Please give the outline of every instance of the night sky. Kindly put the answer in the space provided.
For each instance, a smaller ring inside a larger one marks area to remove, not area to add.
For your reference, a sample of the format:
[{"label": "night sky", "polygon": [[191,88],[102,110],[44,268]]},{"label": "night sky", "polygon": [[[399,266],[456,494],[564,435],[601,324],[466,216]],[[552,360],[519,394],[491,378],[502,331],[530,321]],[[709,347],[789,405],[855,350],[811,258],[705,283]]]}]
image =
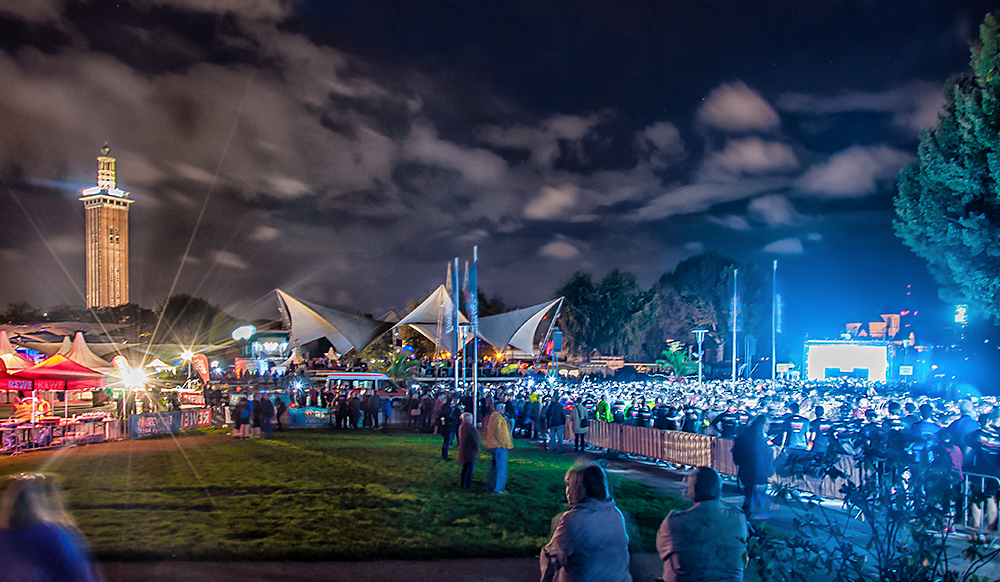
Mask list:
[{"label": "night sky", "polygon": [[886,310],[923,309],[928,325],[945,325],[950,314],[926,268],[891,232],[894,175],[915,155],[918,131],[934,124],[945,80],[968,70],[969,43],[992,4],[971,1],[539,2],[140,0],[111,2],[60,0],[0,0],[0,303],[28,301],[37,307],[84,303],[84,224],[80,190],[95,183],[96,157],[106,141],[118,162],[119,187],[131,192],[132,301],[155,308],[170,292],[196,294],[242,317],[277,317],[275,287],[322,305],[380,315],[442,284],[449,259],[468,259],[479,244],[481,288],[513,307],[541,303],[576,270],[599,278],[615,267],[634,271],[645,288],[685,258],[710,249],[766,268],[778,258],[788,341],[835,335],[847,321],[870,321]]}]

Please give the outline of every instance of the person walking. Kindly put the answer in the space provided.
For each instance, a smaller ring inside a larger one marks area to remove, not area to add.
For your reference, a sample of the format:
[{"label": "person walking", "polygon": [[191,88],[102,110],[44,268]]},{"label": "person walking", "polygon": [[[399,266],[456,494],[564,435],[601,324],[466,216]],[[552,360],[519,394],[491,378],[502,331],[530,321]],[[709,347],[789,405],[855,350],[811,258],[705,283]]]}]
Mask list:
[{"label": "person walking", "polygon": [[671,512],[664,520],[659,529],[656,541],[657,549],[663,563],[663,582],[711,581],[716,582],[742,582],[745,564],[744,555],[747,551],[748,529],[747,517],[739,510],[720,503],[722,480],[716,469],[703,466],[697,468],[688,481],[688,495],[694,506],[688,510]]},{"label": "person walking", "polygon": [[560,397],[557,393],[553,398],[546,411],[546,423],[548,427],[549,439],[548,450],[559,453],[563,453],[563,440],[566,417],[566,412],[562,404]]},{"label": "person walking", "polygon": [[275,413],[275,408],[268,395],[262,395],[259,403],[261,411],[260,414],[260,422],[261,430],[263,434],[263,438],[269,439],[273,439],[274,435],[273,424]]},{"label": "person walking", "polygon": [[478,456],[480,443],[478,433],[473,424],[472,413],[465,412],[460,416],[461,421],[458,432],[459,461],[462,465],[460,484],[462,489],[471,490],[472,486],[472,479],[475,467],[475,462]]},{"label": "person walking", "polygon": [[588,410],[581,400],[574,404],[570,412],[571,423],[574,435],[574,447],[575,451],[583,452],[586,447],[586,433],[589,426]]},{"label": "person walking", "polygon": [[770,414],[761,414],[754,418],[750,425],[735,439],[732,449],[732,458],[738,469],[738,479],[746,496],[742,508],[748,520],[769,518],[764,508],[768,498],[760,486],[766,486],[768,479],[774,472],[774,461],[773,452],[766,439],[771,422]]},{"label": "person walking", "polygon": [[440,410],[438,418],[438,427],[443,439],[441,453],[442,460],[446,461],[450,460],[449,451],[451,444],[458,426],[458,417],[459,411],[453,406],[454,398],[450,398],[445,401]]},{"label": "person walking", "polygon": [[490,450],[492,460],[488,483],[490,493],[506,494],[506,484],[508,473],[508,450],[513,448],[513,440],[510,433],[508,421],[504,415],[505,405],[501,402],[487,419],[486,447]]}]

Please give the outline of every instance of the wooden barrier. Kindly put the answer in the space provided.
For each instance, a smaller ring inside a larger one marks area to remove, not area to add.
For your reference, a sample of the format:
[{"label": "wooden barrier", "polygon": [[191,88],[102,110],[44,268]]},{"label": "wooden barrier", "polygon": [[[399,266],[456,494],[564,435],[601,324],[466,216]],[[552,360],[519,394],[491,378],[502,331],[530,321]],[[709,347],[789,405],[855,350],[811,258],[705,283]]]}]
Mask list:
[{"label": "wooden barrier", "polygon": [[[684,466],[711,466],[721,474],[735,477],[739,470],[733,461],[731,452],[733,441],[712,436],[598,421],[592,420],[587,433],[587,440],[590,445],[605,449],[644,457]],[[815,493],[824,497],[836,499],[844,498],[839,489],[847,482],[843,479],[832,480],[828,478],[784,478],[773,476],[771,483],[787,485],[802,491]],[[853,456],[841,455],[836,465],[839,470],[852,477],[855,483],[860,482],[859,470],[855,466]],[[777,458],[779,449],[774,446],[773,451]]]}]

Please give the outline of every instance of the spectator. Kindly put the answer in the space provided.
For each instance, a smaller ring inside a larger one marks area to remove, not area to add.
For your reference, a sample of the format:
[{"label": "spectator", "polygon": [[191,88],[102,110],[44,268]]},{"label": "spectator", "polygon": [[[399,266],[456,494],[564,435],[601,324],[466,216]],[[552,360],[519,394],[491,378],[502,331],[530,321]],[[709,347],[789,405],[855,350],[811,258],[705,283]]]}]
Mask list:
[{"label": "spectator", "polygon": [[703,466],[697,468],[689,479],[688,493],[695,506],[687,510],[671,512],[661,524],[657,537],[657,549],[663,562],[663,582],[742,582],[747,548],[748,528],[746,516],[738,510],[724,505],[720,502],[722,479],[715,469]]},{"label": "spectator", "polygon": [[506,483],[508,472],[508,450],[514,447],[507,420],[504,414],[505,405],[501,402],[495,411],[491,414],[487,420],[486,446],[490,451],[492,459],[488,485],[491,493],[506,494]]},{"label": "spectator", "polygon": [[581,400],[580,402],[574,403],[570,412],[571,423],[574,435],[574,446],[576,451],[584,451],[586,447],[586,433],[589,426],[588,412],[586,407]]},{"label": "spectator", "polygon": [[549,437],[549,441],[548,450],[563,454],[563,441],[566,417],[566,412],[557,393],[552,399],[546,411],[546,423],[548,427]]},{"label": "spectator", "polygon": [[284,431],[283,418],[286,413],[288,409],[286,405],[280,396],[277,396],[274,404],[275,408],[275,419],[278,431]]},{"label": "spectator", "polygon": [[479,436],[473,424],[473,419],[471,413],[466,412],[461,415],[461,421],[458,432],[459,461],[462,465],[461,475],[460,480],[461,488],[469,490],[472,488],[472,479],[475,467],[475,462],[478,456],[479,450]]},{"label": "spectator", "polygon": [[748,519],[760,518],[765,519],[770,516],[762,511],[767,501],[765,492],[761,489],[761,485],[766,485],[768,479],[774,472],[773,451],[765,438],[771,423],[770,414],[760,414],[750,424],[735,440],[732,449],[732,458],[738,469],[738,478],[745,496],[743,510]]},{"label": "spectator", "polygon": [[459,411],[453,407],[454,402],[454,398],[449,398],[442,406],[439,413],[438,422],[438,427],[443,439],[441,454],[442,460],[446,461],[450,460],[449,451],[451,444],[458,426],[458,417]]},{"label": "spectator", "polygon": [[596,463],[572,468],[566,474],[566,497],[571,509],[555,517],[552,537],[540,554],[541,582],[601,581],[612,582],[630,582],[628,542],[624,517],[613,501],[604,471]]},{"label": "spectator", "polygon": [[22,474],[8,478],[0,509],[0,582],[46,581],[59,582],[93,582],[101,579],[85,538],[65,510],[60,489],[53,475]]},{"label": "spectator", "polygon": [[274,435],[273,426],[273,422],[275,414],[275,408],[267,394],[261,396],[259,404],[261,410],[260,415],[260,425],[263,433],[263,437],[269,439],[273,439]]}]

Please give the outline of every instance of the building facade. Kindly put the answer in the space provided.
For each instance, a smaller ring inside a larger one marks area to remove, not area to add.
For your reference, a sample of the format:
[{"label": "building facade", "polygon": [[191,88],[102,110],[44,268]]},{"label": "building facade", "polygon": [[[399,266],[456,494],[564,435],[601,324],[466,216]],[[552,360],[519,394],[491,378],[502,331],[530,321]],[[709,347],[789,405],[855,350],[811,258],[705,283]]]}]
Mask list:
[{"label": "building facade", "polygon": [[83,190],[80,200],[84,202],[86,227],[86,299],[88,308],[118,306],[129,302],[129,207],[133,202],[128,193],[116,187],[116,159],[109,156],[110,148],[105,144],[98,159],[97,185]]}]

